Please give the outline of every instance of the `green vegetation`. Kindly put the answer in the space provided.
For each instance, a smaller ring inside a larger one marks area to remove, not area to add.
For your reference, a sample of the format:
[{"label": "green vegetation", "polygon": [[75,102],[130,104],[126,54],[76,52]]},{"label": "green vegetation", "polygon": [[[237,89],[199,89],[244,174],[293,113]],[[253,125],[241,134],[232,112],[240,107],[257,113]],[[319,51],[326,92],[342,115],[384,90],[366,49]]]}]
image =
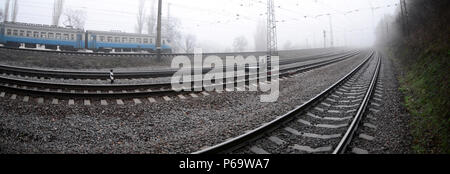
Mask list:
[{"label": "green vegetation", "polygon": [[[449,129],[450,121],[449,113],[450,115],[449,99],[450,99],[448,74],[450,74],[449,63],[448,59],[450,54],[450,50],[443,48],[438,48],[432,45],[422,53],[418,55],[417,60],[411,64],[405,64],[405,74],[400,79],[401,90],[405,95],[405,105],[412,116],[411,123],[413,137],[414,135],[413,150],[417,153],[450,153],[449,143],[450,127]],[[399,57],[405,57],[400,54]]]},{"label": "green vegetation", "polygon": [[404,105],[412,117],[410,125],[413,138],[413,149],[415,153],[427,154],[431,153],[446,154],[450,154],[450,107],[449,103],[450,97],[449,87],[450,61],[449,36],[450,28],[448,23],[449,11],[444,7],[448,7],[449,2],[444,0],[429,1],[425,0],[408,0],[409,20],[409,35],[403,29],[400,15],[395,18],[386,19],[390,24],[392,28],[390,34],[382,30],[385,26],[380,22],[378,33],[378,38],[391,38],[378,40],[379,46],[387,48],[387,52],[390,58],[394,60],[401,72],[398,78],[400,83],[400,90],[404,95]]}]

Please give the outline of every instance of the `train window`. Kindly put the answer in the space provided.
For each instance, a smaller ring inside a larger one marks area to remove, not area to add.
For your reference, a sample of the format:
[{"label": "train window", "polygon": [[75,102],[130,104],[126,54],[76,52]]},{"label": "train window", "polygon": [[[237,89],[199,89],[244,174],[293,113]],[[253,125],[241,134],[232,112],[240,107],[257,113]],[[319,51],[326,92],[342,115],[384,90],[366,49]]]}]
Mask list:
[{"label": "train window", "polygon": [[142,44],[141,38],[136,38],[136,42],[140,44],[141,42]]},{"label": "train window", "polygon": [[144,44],[148,44],[148,39],[146,38],[144,38],[143,41]]},{"label": "train window", "polygon": [[150,39],[150,44],[152,44],[153,43],[153,39],[151,37]]},{"label": "train window", "polygon": [[75,40],[75,36],[76,35],[72,34],[69,36],[71,37],[70,40]]},{"label": "train window", "polygon": [[24,30],[20,30],[19,33],[20,36],[25,36],[25,31]]},{"label": "train window", "polygon": [[63,34],[63,40],[69,40],[69,34]]},{"label": "train window", "polygon": [[7,29],[7,35],[12,35],[12,31],[11,33],[12,30],[11,29]]},{"label": "train window", "polygon": [[26,31],[26,37],[32,37],[32,31]]},{"label": "train window", "polygon": [[115,37],[114,41],[115,39],[115,43],[120,43],[120,37]]},{"label": "train window", "polygon": [[113,42],[112,36],[108,36],[107,38],[107,42]]},{"label": "train window", "polygon": [[165,40],[163,40],[163,44],[165,44]]},{"label": "train window", "polygon": [[48,38],[54,38],[54,33],[48,33]]},{"label": "train window", "polygon": [[46,38],[47,37],[47,33],[45,32],[41,32],[41,36],[42,38]]},{"label": "train window", "polygon": [[35,31],[33,33],[33,37],[35,38],[39,38],[39,32]]},{"label": "train window", "polygon": [[126,37],[122,37],[122,43],[127,43],[127,38]]},{"label": "train window", "polygon": [[129,39],[130,43],[135,43],[135,39],[133,38],[131,38]]},{"label": "train window", "polygon": [[56,39],[61,39],[61,33],[56,33],[55,36]]},{"label": "train window", "polygon": [[13,30],[13,35],[16,36],[18,35],[18,30]]},{"label": "train window", "polygon": [[105,40],[105,36],[99,36],[99,40],[100,42],[104,42]]}]

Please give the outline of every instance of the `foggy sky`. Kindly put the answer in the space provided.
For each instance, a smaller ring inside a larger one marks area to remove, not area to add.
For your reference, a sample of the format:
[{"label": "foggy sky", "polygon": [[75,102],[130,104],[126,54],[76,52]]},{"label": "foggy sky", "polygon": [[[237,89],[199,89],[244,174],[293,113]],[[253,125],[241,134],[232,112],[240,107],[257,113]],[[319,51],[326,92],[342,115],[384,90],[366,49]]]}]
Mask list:
[{"label": "foggy sky", "polygon": [[[331,14],[335,40],[335,46],[351,45],[356,46],[371,46],[375,40],[374,27],[385,14],[394,14],[397,8],[394,4],[399,2],[396,0],[275,0],[278,32],[278,48],[282,49],[287,41],[291,41],[294,48],[302,48],[323,47],[323,30],[329,31],[329,16],[317,16],[324,14]],[[231,51],[234,38],[242,35],[247,38],[249,45],[247,50],[252,51],[254,47],[253,40],[257,22],[266,20],[265,13],[267,9],[266,0],[163,0],[163,18],[167,18],[167,3],[170,3],[170,16],[181,21],[181,29],[184,34],[194,34],[197,38],[198,46],[210,51]],[[137,7],[140,0],[65,0],[65,8],[87,11],[87,19],[85,29],[90,30],[120,30],[126,32],[134,32],[136,21]],[[17,21],[30,23],[51,24],[53,5],[54,0],[19,0],[19,9]],[[4,9],[5,0],[0,0],[0,7]],[[372,18],[371,6],[380,8],[375,10]],[[151,0],[146,0],[146,7],[150,8]],[[345,12],[359,10],[346,15]],[[329,44],[329,32],[328,34],[327,45]]]}]

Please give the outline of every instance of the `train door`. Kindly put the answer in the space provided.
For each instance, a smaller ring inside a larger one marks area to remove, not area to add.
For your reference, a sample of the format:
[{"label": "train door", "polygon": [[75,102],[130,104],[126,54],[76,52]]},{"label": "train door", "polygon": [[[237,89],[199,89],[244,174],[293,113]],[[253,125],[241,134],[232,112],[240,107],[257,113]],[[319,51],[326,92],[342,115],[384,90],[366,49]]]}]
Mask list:
[{"label": "train door", "polygon": [[89,37],[89,32],[85,32],[84,40],[85,38],[84,43],[85,41],[85,49],[89,49],[90,47],[89,43],[89,39],[88,35]]},{"label": "train door", "polygon": [[4,43],[4,37],[5,31],[5,27],[1,26],[0,27],[0,43]]},{"label": "train door", "polygon": [[82,42],[83,42],[82,38],[82,34],[77,34],[76,43],[77,41],[76,46],[76,48],[81,49],[79,48],[83,48]]},{"label": "train door", "polygon": [[92,50],[96,50],[97,46],[96,48],[96,35],[94,34],[90,34],[90,38],[88,39],[90,39],[90,43],[91,43],[90,47]]}]

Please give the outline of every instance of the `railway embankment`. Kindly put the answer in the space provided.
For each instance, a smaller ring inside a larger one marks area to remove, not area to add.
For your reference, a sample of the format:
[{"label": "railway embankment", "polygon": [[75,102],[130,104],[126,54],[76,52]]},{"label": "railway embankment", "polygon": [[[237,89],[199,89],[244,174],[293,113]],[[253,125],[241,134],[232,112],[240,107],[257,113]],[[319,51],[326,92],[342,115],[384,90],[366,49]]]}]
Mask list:
[{"label": "railway embankment", "polygon": [[434,1],[412,0],[408,2],[408,18],[402,18],[401,15],[390,19],[386,18],[389,23],[380,23],[379,29],[387,27],[383,25],[389,24],[391,30],[389,33],[378,30],[378,38],[391,38],[388,40],[378,41],[379,46],[383,48],[385,53],[394,63],[397,70],[397,78],[399,82],[399,89],[403,94],[403,106],[407,109],[411,116],[410,122],[411,132],[413,137],[412,150],[416,153],[450,153],[450,98],[449,85],[450,63],[449,34],[448,19],[450,12],[445,8],[449,6],[449,1]]}]

